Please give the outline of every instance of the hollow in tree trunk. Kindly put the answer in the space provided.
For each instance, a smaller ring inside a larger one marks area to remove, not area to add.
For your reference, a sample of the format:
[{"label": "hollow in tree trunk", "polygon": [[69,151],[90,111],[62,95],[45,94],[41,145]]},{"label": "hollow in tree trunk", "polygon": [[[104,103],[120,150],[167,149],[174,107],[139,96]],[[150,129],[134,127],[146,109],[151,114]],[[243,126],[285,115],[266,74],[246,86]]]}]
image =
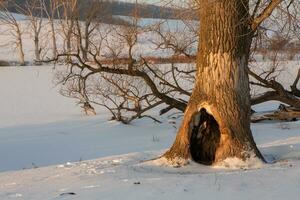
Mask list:
[{"label": "hollow in tree trunk", "polygon": [[170,150],[165,153],[164,157],[171,162],[194,160],[196,162],[209,165],[220,162],[231,157],[236,157],[243,160],[255,156],[261,159],[264,159],[255,145],[250,128],[250,92],[248,75],[246,71],[253,34],[249,26],[249,0],[220,0],[216,1],[204,0],[198,0],[200,7],[199,11],[200,17],[200,39],[197,66],[196,83],[185,113],[183,121],[173,145]]}]

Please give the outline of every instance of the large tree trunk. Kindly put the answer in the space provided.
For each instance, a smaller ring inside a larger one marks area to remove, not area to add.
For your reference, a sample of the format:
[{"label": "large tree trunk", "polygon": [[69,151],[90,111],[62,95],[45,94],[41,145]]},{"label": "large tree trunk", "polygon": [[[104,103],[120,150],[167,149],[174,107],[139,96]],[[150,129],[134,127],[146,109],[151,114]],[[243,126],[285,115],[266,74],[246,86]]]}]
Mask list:
[{"label": "large tree trunk", "polygon": [[227,158],[234,157],[240,158],[244,160],[254,156],[263,159],[253,139],[250,127],[250,93],[248,76],[246,70],[248,63],[249,53],[253,34],[248,24],[249,14],[248,0],[220,0],[216,1],[198,0],[200,7],[199,11],[200,15],[200,39],[197,65],[196,84],[187,107],[184,118],[176,139],[172,147],[164,156],[171,162],[184,161],[191,159],[199,163],[208,164],[212,164],[220,162]]}]

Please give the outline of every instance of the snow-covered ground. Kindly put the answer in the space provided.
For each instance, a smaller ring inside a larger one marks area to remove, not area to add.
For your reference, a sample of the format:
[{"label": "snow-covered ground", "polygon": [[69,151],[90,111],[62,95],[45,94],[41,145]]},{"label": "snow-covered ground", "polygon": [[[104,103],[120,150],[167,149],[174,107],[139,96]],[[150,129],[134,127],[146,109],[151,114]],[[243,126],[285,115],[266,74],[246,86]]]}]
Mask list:
[{"label": "snow-covered ground", "polygon": [[[41,67],[14,67],[0,68],[0,78],[1,82],[0,87],[1,94],[0,103],[1,107],[0,122],[0,156],[0,160],[6,160],[0,164],[0,171],[21,169],[36,166],[43,166],[71,161],[77,161],[81,160],[146,150],[155,150],[167,147],[168,142],[161,143],[168,139],[168,135],[175,135],[175,129],[171,126],[152,126],[153,122],[149,120],[137,122],[130,126],[126,126],[113,122],[108,122],[109,116],[104,110],[98,109],[99,116],[93,118],[85,117],[81,112],[81,108],[72,100],[61,96],[58,92],[58,88],[53,85],[52,81],[54,69],[50,66],[43,66]],[[158,139],[162,142],[158,142],[152,141]],[[125,131],[126,136],[120,138],[124,133]]]},{"label": "snow-covered ground", "polygon": [[222,170],[214,169],[194,164],[184,168],[176,169],[172,169],[144,164],[143,161],[154,155],[147,153],[136,153],[84,162],[72,163],[61,165],[23,171],[0,174],[1,188],[0,199],[26,199],[35,200],[74,199],[82,200],[89,199],[111,199],[115,200],[122,199],[196,199],[234,199],[238,200],[243,199],[298,199],[299,195],[299,178],[300,168],[299,161],[282,162],[271,165],[266,165],[262,169],[252,170]]},{"label": "snow-covered ground", "polygon": [[[95,117],[84,117],[80,110],[72,100],[60,96],[52,83],[53,71],[52,66],[43,66],[39,67],[0,67],[0,89],[1,93],[0,106],[0,199],[24,199],[28,200],[53,199],[191,199],[199,198],[218,199],[297,199],[299,194],[300,180],[300,122],[277,122],[273,123],[263,122],[252,126],[253,134],[261,150],[267,159],[276,163],[263,165],[256,169],[219,169],[200,165],[193,163],[186,167],[178,169],[159,166],[149,160],[157,157],[169,147],[173,141],[176,133],[173,123],[164,118],[164,124],[155,124],[150,119],[139,120],[128,126],[113,122],[109,122],[107,113],[98,108],[99,115]],[[257,106],[255,110],[267,110],[278,105],[275,101],[267,104]]]}]

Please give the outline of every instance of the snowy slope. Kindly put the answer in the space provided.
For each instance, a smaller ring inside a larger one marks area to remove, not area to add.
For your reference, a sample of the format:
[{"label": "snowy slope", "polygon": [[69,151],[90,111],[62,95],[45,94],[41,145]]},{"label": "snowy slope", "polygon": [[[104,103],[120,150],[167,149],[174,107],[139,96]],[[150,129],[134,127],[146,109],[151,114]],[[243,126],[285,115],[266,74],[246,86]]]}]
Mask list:
[{"label": "snowy slope", "polygon": [[1,95],[0,102],[1,108],[0,123],[0,127],[21,125],[31,123],[29,124],[55,121],[70,118],[70,116],[78,115],[79,109],[74,109],[74,101],[63,97],[58,92],[59,88],[52,83],[53,77],[53,71],[52,67],[0,67],[0,78],[1,82],[0,87]]},{"label": "snowy slope", "polygon": [[[15,13],[12,13],[12,15],[15,19],[19,21],[21,20],[25,20],[28,18],[24,15]],[[0,11],[0,14],[3,15],[6,13],[4,11]]]},{"label": "snowy slope", "polygon": [[[167,136],[176,134],[172,126],[154,126],[152,121],[149,120],[140,122],[130,126],[124,126],[118,123],[108,122],[109,115],[101,109],[98,109],[99,116],[92,118],[85,117],[81,111],[80,107],[76,105],[74,100],[61,96],[58,92],[58,88],[54,86],[52,82],[54,70],[51,66],[42,66],[38,67],[0,67],[0,89],[1,93],[0,104],[1,111],[0,118],[0,160],[6,160],[0,164],[0,172],[4,170],[15,170],[35,166],[43,166],[57,164],[70,161],[77,161],[81,159],[89,159],[132,152],[165,148],[169,145],[169,142],[159,143],[153,141],[153,136],[165,141]],[[118,135],[124,132],[128,133],[125,140]],[[148,126],[152,127],[140,133],[141,129]],[[114,138],[114,142],[109,142]],[[126,145],[130,141],[130,146]]]}]

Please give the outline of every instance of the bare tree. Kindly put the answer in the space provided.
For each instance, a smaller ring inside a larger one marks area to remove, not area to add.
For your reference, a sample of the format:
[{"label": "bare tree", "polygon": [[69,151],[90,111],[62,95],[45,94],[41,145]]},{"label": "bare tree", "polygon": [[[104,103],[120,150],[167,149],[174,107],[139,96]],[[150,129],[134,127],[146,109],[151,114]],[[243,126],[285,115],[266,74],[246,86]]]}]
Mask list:
[{"label": "bare tree", "polygon": [[58,49],[57,46],[57,40],[55,24],[55,19],[56,15],[58,18],[59,14],[58,15],[60,5],[58,0],[49,0],[48,5],[45,0],[42,0],[42,4],[43,10],[46,15],[48,19],[48,23],[50,26],[51,33],[52,47],[52,58],[56,58]]},{"label": "bare tree", "polygon": [[21,66],[25,65],[25,57],[23,47],[23,42],[22,37],[23,31],[21,30],[21,26],[19,22],[15,17],[15,15],[8,10],[8,6],[15,5],[14,1],[1,1],[0,4],[0,10],[2,10],[2,12],[0,12],[0,22],[4,25],[8,27],[7,31],[11,32],[10,33],[14,38],[13,44],[14,43],[19,55],[19,62]]},{"label": "bare tree", "polygon": [[87,4],[85,3],[79,3],[79,7],[81,11],[82,9],[84,14],[81,16],[83,23],[83,35],[79,37],[84,39],[84,40],[81,44],[82,51],[84,60],[88,60],[88,51],[89,51],[92,34],[93,34],[95,29],[98,28],[101,20],[101,16],[105,15],[105,12],[102,1],[95,0],[91,0],[91,2]]},{"label": "bare tree", "polygon": [[16,4],[15,6],[17,11],[27,16],[31,29],[30,33],[32,33],[34,42],[35,62],[36,64],[40,64],[41,60],[41,54],[42,48],[40,42],[40,38],[41,32],[43,25],[43,14],[44,16],[43,1],[41,0],[26,0],[23,5]]},{"label": "bare tree", "polygon": [[[74,34],[73,36],[75,26],[76,24],[76,20],[78,17],[78,1],[76,0],[59,0],[58,2],[60,6],[59,13],[58,11],[59,16],[58,17],[61,29],[62,34],[64,39],[64,50],[65,52],[70,54],[72,51],[72,39],[74,39]],[[68,55],[67,57],[68,61],[70,58]]]}]

